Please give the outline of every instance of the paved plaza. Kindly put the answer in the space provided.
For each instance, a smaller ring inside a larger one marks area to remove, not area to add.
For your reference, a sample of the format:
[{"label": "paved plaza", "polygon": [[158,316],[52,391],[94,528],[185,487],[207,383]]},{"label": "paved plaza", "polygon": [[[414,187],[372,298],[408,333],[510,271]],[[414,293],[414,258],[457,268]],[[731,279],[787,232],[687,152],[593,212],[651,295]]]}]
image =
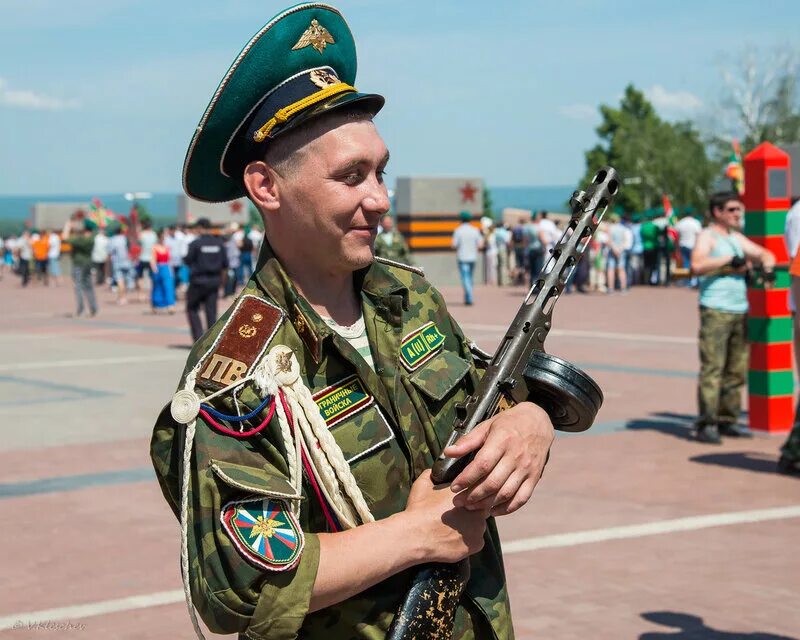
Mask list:
[{"label": "paved plaza", "polygon": [[[778,449],[784,436],[759,435],[751,440],[726,440],[722,446],[701,445],[688,438],[695,406],[697,310],[696,292],[687,289],[637,288],[627,295],[565,295],[557,305],[546,350],[584,367],[601,385],[606,399],[592,430],[558,438],[540,486],[526,509],[499,521],[517,638],[553,640],[606,639],[800,639],[800,480],[774,473]],[[154,418],[175,389],[190,342],[185,315],[151,316],[145,303],[114,306],[111,292],[99,291],[100,314],[91,320],[66,317],[73,307],[71,286],[20,288],[17,279],[7,275],[0,283],[4,312],[0,318],[0,410],[3,436],[0,448],[0,521],[2,525],[3,580],[0,584],[0,638],[186,639],[194,637],[180,586],[178,524],[162,498],[149,462],[148,443]],[[444,288],[445,298],[467,334],[492,351],[522,301],[524,289],[477,287],[475,307],[463,307],[459,288]]]}]

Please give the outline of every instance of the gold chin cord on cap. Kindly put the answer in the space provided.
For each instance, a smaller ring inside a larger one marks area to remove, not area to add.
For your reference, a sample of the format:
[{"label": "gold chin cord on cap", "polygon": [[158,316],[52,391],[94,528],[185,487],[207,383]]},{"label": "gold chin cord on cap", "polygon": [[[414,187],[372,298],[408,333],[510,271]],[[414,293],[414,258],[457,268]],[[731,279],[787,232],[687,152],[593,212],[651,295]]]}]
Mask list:
[{"label": "gold chin cord on cap", "polygon": [[253,134],[253,141],[260,142],[269,137],[270,133],[274,127],[285,122],[294,115],[299,112],[332,96],[347,92],[354,92],[358,91],[354,87],[343,82],[338,82],[283,108],[276,112],[274,116]]}]

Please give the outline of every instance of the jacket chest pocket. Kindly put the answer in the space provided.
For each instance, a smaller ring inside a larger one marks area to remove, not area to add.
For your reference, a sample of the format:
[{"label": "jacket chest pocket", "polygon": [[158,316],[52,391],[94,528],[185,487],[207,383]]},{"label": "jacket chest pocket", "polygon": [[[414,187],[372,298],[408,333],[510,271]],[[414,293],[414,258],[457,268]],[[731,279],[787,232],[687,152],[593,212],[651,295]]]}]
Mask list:
[{"label": "jacket chest pocket", "polygon": [[374,516],[379,519],[404,509],[410,480],[408,465],[389,419],[358,376],[351,375],[313,395],[321,415],[341,450]]},{"label": "jacket chest pocket", "polygon": [[438,445],[434,451],[433,443],[428,443],[434,456],[438,455],[443,444],[448,438],[452,430],[456,417],[455,406],[466,398],[467,390],[462,383],[470,370],[470,363],[454,353],[445,351],[441,353],[407,378],[408,383],[403,384],[409,394],[426,431],[428,441],[434,434]]},{"label": "jacket chest pocket", "polygon": [[347,462],[352,466],[357,462],[391,443],[395,436],[391,426],[372,395],[358,376],[353,374],[312,395],[322,417],[341,449]]}]

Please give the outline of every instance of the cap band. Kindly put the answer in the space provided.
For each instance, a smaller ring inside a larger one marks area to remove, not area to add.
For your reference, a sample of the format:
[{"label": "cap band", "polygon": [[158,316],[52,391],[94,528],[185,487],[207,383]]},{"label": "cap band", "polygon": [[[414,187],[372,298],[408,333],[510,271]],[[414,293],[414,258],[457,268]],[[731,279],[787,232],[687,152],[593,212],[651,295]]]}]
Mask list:
[{"label": "cap band", "polygon": [[268,138],[274,127],[285,122],[299,112],[332,96],[347,92],[357,92],[356,88],[344,82],[337,82],[331,85],[278,110],[271,119],[253,133],[252,139],[256,142],[261,142]]}]

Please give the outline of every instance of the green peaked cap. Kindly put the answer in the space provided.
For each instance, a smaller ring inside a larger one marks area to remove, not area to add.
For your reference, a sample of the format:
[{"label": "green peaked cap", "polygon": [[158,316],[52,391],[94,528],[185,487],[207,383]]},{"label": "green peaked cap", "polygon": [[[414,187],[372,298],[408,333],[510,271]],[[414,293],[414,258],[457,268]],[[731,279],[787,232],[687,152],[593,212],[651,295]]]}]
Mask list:
[{"label": "green peaked cap", "polygon": [[199,122],[186,155],[183,170],[183,186],[188,195],[201,201],[222,202],[246,195],[242,180],[242,171],[248,162],[262,157],[271,140],[307,121],[324,113],[358,102],[375,115],[383,105],[383,96],[356,92],[354,85],[357,65],[355,43],[351,32],[341,13],[334,7],[320,3],[303,3],[285,10],[273,18],[256,33],[244,47],[224,76]]}]

